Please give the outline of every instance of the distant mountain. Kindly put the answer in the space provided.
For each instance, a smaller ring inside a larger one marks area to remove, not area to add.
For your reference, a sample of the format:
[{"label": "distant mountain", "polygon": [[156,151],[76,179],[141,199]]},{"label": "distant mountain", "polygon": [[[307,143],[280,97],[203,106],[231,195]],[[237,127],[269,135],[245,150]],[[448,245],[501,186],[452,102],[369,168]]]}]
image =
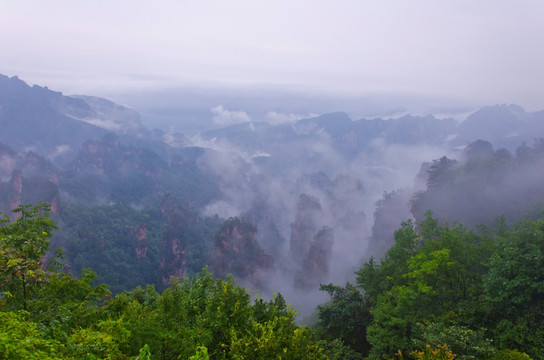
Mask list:
[{"label": "distant mountain", "polygon": [[62,93],[52,91],[45,87],[35,86],[31,87],[16,77],[9,78],[0,74],[0,129],[0,141],[18,151],[25,151],[32,150],[49,158],[61,162],[67,158],[66,153],[75,151],[87,140],[93,138],[97,139],[106,134],[107,130],[85,122],[73,119],[58,109],[69,107],[73,109],[72,113],[77,111],[81,114],[93,112],[87,103],[82,100],[63,96]]},{"label": "distant mountain", "polygon": [[[72,118],[109,130],[118,134],[137,134],[145,131],[141,123],[141,117],[139,113],[133,110],[105,99],[99,97],[79,95],[74,95],[69,98],[82,100],[87,104],[90,111],[81,111],[88,108],[79,106],[73,107],[74,102],[69,101],[65,102],[63,107],[59,107],[59,111]],[[77,105],[81,105],[78,101]]]},{"label": "distant mountain", "polygon": [[331,113],[297,121],[293,124],[282,124],[274,126],[264,122],[239,124],[203,132],[202,136],[207,139],[224,140],[248,150],[260,150],[271,152],[277,147],[284,148],[286,144],[297,143],[310,139],[324,139],[324,136],[339,150],[345,155],[356,155],[362,152],[371,151],[374,146],[383,144],[422,145],[430,145],[448,148],[461,148],[475,140],[482,139],[489,141],[496,147],[503,147],[513,150],[523,142],[531,142],[535,139],[544,135],[544,111],[528,112],[518,105],[496,105],[483,108],[471,114],[465,121],[459,122],[451,118],[439,119],[431,115],[425,116],[406,115],[395,119],[368,119],[352,120],[346,113],[340,112]]},{"label": "distant mountain", "polygon": [[289,148],[289,156],[311,156],[307,150],[313,150],[315,142],[329,145],[348,159],[355,157],[364,152],[371,152],[381,147],[393,144],[447,146],[449,140],[457,130],[457,122],[452,119],[437,119],[431,116],[421,117],[407,115],[401,118],[388,120],[380,119],[364,119],[353,121],[346,113],[336,112],[311,118],[300,120],[292,124],[271,125],[264,122],[247,123],[234,125],[205,132],[201,135],[204,139],[218,141],[226,141],[248,151],[255,153],[259,151],[274,155],[282,154]]},{"label": "distant mountain", "polygon": [[491,142],[495,147],[503,147],[513,150],[523,142],[527,142],[531,143],[537,138],[544,136],[544,111],[532,112],[527,112],[521,107],[517,105],[496,105],[483,108],[470,115],[467,119],[460,124],[458,131],[458,139],[463,141],[465,144],[480,139],[484,139]]},{"label": "distant mountain", "polygon": [[114,132],[120,135],[138,135],[146,131],[141,124],[140,115],[135,111],[101,98],[89,96],[65,96],[59,92],[52,91],[47,88],[35,85],[31,87],[15,76],[10,78],[0,74],[0,141],[18,151],[34,151],[60,164],[64,163],[88,140],[93,139],[97,140],[109,132]]}]

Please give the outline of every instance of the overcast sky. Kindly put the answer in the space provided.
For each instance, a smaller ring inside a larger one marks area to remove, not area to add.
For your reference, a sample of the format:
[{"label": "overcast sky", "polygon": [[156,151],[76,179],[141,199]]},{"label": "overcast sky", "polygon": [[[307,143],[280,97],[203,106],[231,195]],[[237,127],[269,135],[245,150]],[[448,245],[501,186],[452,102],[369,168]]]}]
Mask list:
[{"label": "overcast sky", "polygon": [[289,0],[170,1],[108,0],[79,1],[69,0],[0,0],[0,74],[16,75],[31,84],[35,83],[68,93],[106,94],[131,89],[189,86],[219,87],[242,86],[274,87],[309,92],[355,96],[389,92],[453,97],[490,103],[518,103],[529,109],[544,109],[544,1],[458,0],[303,1]]}]

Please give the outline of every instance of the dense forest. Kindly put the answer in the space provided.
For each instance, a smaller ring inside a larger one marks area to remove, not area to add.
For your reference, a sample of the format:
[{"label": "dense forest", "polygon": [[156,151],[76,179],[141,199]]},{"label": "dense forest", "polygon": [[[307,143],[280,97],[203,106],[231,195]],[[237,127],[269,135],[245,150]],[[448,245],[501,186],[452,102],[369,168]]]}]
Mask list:
[{"label": "dense forest", "polygon": [[62,249],[51,249],[49,240],[56,226],[50,218],[50,206],[41,204],[36,206],[24,205],[15,210],[15,221],[4,215],[0,229],[0,357],[6,359],[285,359],[389,359],[410,357],[416,359],[544,359],[544,217],[534,220],[523,220],[509,227],[503,218],[498,218],[494,226],[471,231],[459,223],[440,225],[429,211],[421,223],[405,222],[395,233],[395,242],[381,260],[370,259],[356,273],[356,284],[322,285],[320,289],[330,294],[330,301],[318,307],[315,322],[306,327],[295,324],[296,313],[279,294],[267,301],[257,294],[253,297],[230,276],[216,278],[205,268],[198,274],[181,279],[172,277],[167,288],[159,293],[152,284],[112,295],[106,284],[96,284],[94,271],[87,269],[78,277],[72,276],[61,263],[63,255]]}]

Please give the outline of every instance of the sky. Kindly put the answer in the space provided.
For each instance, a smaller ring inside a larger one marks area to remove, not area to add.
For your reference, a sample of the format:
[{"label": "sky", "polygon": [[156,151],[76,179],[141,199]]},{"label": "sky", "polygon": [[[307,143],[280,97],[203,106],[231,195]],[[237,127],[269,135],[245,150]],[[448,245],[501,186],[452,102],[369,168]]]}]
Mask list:
[{"label": "sky", "polygon": [[17,75],[28,83],[42,85],[66,93],[81,93],[102,96],[119,92],[187,87],[208,88],[270,88],[338,96],[358,96],[393,93],[429,96],[439,96],[484,103],[517,103],[530,110],[544,109],[544,1],[536,0],[411,0],[351,1],[261,0],[197,1],[173,0],[144,1],[0,0],[0,73],[11,76]]}]

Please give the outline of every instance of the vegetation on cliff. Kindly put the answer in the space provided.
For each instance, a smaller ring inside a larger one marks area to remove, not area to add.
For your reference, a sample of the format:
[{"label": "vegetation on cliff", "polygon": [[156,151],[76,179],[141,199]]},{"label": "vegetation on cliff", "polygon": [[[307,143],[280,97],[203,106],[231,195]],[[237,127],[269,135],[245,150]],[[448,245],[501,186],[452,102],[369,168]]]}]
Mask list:
[{"label": "vegetation on cliff", "polygon": [[268,301],[256,296],[253,300],[248,291],[236,284],[231,276],[215,279],[206,268],[200,273],[182,280],[173,278],[167,289],[160,293],[151,285],[124,292],[113,297],[105,285],[94,285],[95,275],[91,270],[85,270],[78,279],[63,271],[54,260],[62,256],[62,251],[51,251],[49,240],[55,225],[49,218],[49,206],[43,204],[36,206],[23,206],[15,210],[16,220],[3,219],[0,232],[0,358],[7,359],[269,359],[278,357],[284,359],[327,359],[309,329],[295,325],[296,314],[279,295]]}]

